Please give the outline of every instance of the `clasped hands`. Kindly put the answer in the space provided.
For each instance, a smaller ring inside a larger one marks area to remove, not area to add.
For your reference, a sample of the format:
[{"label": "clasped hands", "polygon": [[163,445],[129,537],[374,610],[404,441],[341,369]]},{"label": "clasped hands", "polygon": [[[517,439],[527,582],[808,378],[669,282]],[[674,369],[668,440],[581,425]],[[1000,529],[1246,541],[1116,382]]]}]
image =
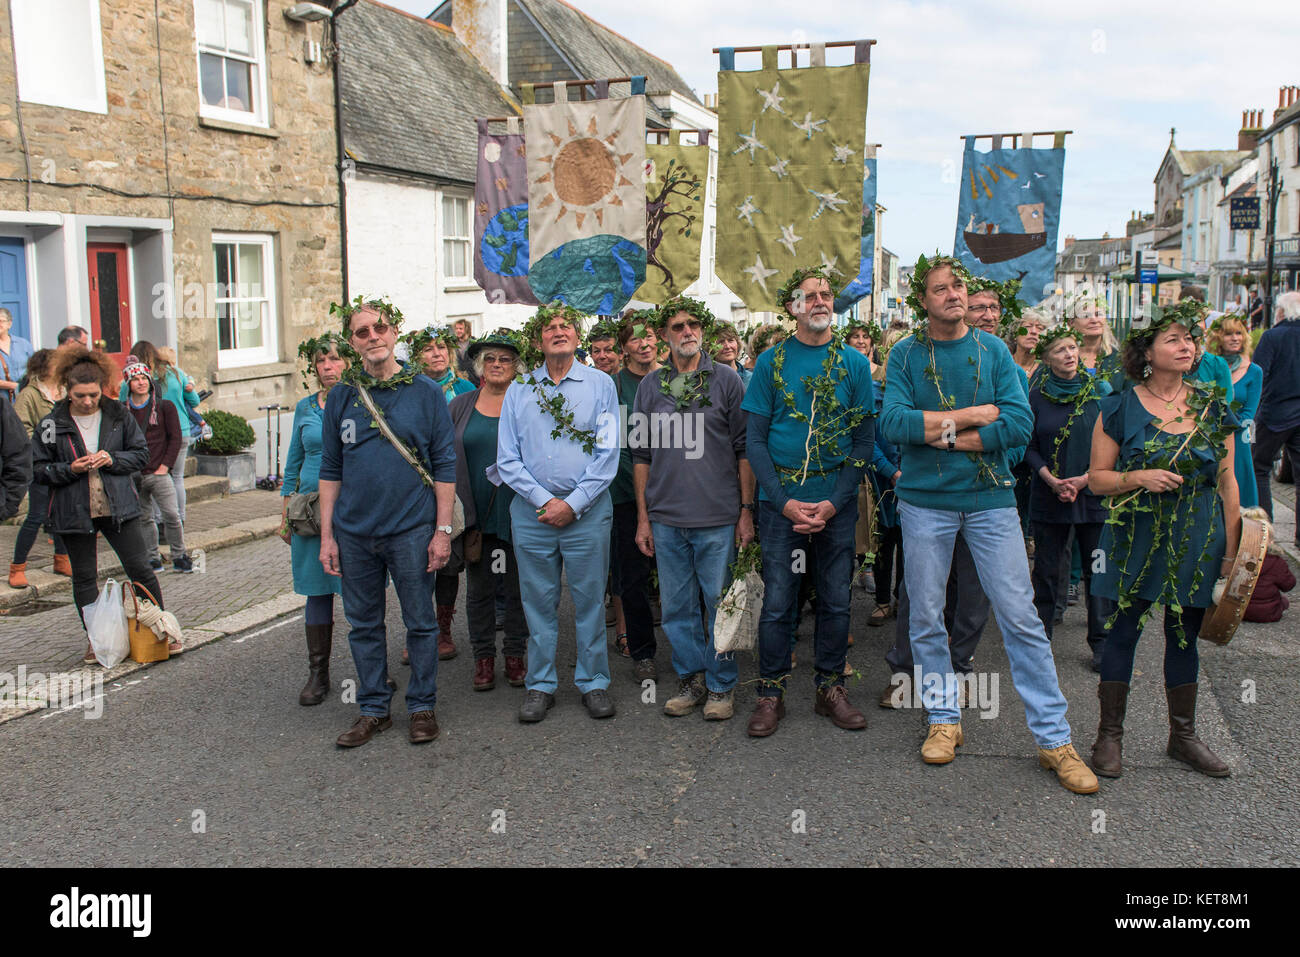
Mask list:
[{"label": "clasped hands", "polygon": [[811,534],[822,531],[828,522],[836,513],[834,506],[827,500],[814,503],[805,502],[789,499],[781,512],[793,525],[793,531],[799,534]]}]

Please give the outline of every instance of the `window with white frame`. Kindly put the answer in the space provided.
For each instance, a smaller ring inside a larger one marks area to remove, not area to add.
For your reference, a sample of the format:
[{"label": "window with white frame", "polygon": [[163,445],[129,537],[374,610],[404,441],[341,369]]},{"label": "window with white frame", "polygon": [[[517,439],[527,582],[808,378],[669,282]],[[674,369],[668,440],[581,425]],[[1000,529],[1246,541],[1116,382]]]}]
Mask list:
[{"label": "window with white frame", "polygon": [[103,114],[107,111],[99,0],[10,0],[18,93],[22,101]]},{"label": "window with white frame", "polygon": [[275,286],[272,236],[253,234],[213,234],[215,264],[215,299],[218,339],[218,367],[226,368],[277,361]]},{"label": "window with white frame", "polygon": [[195,0],[195,14],[199,77],[200,115],[254,125],[266,125],[268,121],[265,90],[265,55],[263,39],[263,0]]},{"label": "window with white frame", "polygon": [[1085,268],[1086,260],[1086,255],[1075,255],[1074,260],[1074,266],[1075,270],[1081,270]]},{"label": "window with white frame", "polygon": [[473,267],[469,213],[469,202],[467,198],[443,195],[442,201],[443,241],[443,279],[471,279]]}]

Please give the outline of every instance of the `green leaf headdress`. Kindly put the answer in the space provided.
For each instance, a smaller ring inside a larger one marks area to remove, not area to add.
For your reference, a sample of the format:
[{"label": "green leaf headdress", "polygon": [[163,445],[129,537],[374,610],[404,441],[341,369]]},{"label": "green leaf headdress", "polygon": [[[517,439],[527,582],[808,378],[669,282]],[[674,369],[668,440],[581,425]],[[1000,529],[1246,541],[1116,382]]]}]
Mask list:
[{"label": "green leaf headdress", "polygon": [[699,320],[703,330],[707,333],[711,331],[717,322],[716,318],[703,301],[689,297],[679,295],[669,299],[660,306],[654,313],[651,323],[655,329],[660,330],[664,329],[672,318],[680,312],[686,312]]},{"label": "green leaf headdress", "polygon": [[342,335],[346,338],[351,335],[350,325],[352,316],[366,308],[374,309],[389,324],[399,330],[403,319],[402,313],[385,297],[367,299],[359,293],[352,301],[342,304],[332,302],[329,310],[331,315],[339,318],[342,323]]},{"label": "green leaf headdress", "polygon": [[1073,338],[1080,347],[1083,341],[1083,336],[1068,323],[1062,323],[1042,332],[1034,351],[1035,357],[1041,360],[1046,356],[1055,343],[1067,338]]},{"label": "green leaf headdress", "polygon": [[298,357],[306,362],[306,368],[301,371],[304,387],[310,389],[309,372],[314,373],[316,360],[319,355],[333,351],[350,364],[359,360],[359,356],[352,348],[345,337],[335,331],[326,331],[319,336],[307,339],[299,343],[297,350]]},{"label": "green leaf headdress", "polygon": [[1194,339],[1200,339],[1203,334],[1201,322],[1209,307],[1203,301],[1193,298],[1187,298],[1174,305],[1167,307],[1153,306],[1150,317],[1134,317],[1125,343],[1134,343],[1144,347],[1150,344],[1158,333],[1174,324],[1180,324],[1187,328]]},{"label": "green leaf headdress", "polygon": [[845,342],[854,331],[861,330],[865,332],[874,344],[879,344],[883,337],[883,329],[872,320],[859,318],[850,318],[841,329]]},{"label": "green leaf headdress", "polygon": [[605,339],[613,339],[617,349],[620,325],[618,320],[610,318],[602,318],[592,326],[584,342],[584,346],[589,352],[594,341]]},{"label": "green leaf headdress", "polygon": [[409,361],[417,362],[421,361],[421,355],[425,348],[434,342],[439,342],[446,346],[453,357],[459,348],[459,342],[450,326],[439,326],[412,330],[399,338],[407,346]]},{"label": "green leaf headdress", "polygon": [[541,332],[553,319],[562,318],[572,323],[580,339],[583,333],[583,321],[586,317],[582,312],[557,300],[540,307],[524,326],[523,333],[529,343],[539,342]]},{"label": "green leaf headdress", "polygon": [[794,300],[802,282],[809,278],[819,278],[826,281],[833,297],[838,294],[840,285],[836,279],[825,271],[821,266],[796,269],[778,291],[776,299],[779,311],[785,311],[789,315],[788,304]]},{"label": "green leaf headdress", "polygon": [[946,266],[952,269],[953,273],[967,284],[968,290],[973,291],[971,284],[973,280],[971,274],[960,260],[936,252],[935,257],[928,259],[922,253],[919,257],[909,282],[910,290],[905,302],[916,314],[918,323],[926,323],[928,319],[923,303],[927,276],[936,267]]}]

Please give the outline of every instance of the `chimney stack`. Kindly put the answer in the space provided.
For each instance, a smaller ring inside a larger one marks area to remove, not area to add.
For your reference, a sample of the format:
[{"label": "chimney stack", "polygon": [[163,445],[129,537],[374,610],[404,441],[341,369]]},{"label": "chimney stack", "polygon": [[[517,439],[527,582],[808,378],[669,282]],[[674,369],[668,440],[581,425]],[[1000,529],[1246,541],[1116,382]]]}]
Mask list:
[{"label": "chimney stack", "polygon": [[1071,235],[1067,235],[1064,240],[1064,248],[1068,249],[1070,247],[1074,244],[1076,238]]},{"label": "chimney stack", "polygon": [[507,0],[452,0],[452,28],[455,35],[491,76],[503,87],[509,86],[507,52]]},{"label": "chimney stack", "polygon": [[1263,116],[1263,110],[1245,110],[1243,114],[1242,128],[1239,132],[1237,149],[1241,151],[1251,151],[1257,148],[1259,138],[1263,128],[1262,120]]},{"label": "chimney stack", "polygon": [[1296,103],[1300,98],[1300,87],[1293,86],[1279,87],[1279,101],[1277,109],[1274,112],[1273,119],[1276,121],[1282,113]]}]

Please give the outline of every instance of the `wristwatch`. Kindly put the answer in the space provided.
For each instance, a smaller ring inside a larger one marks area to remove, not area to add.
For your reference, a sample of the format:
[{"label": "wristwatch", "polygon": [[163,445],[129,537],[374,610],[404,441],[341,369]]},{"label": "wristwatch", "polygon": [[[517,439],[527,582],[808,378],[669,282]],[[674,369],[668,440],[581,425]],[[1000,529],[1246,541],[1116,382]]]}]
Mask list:
[{"label": "wristwatch", "polygon": [[745,510],[754,511],[756,506],[752,503],[742,503],[741,508]]},{"label": "wristwatch", "polygon": [[441,531],[446,533],[450,536],[453,530],[453,526],[449,525],[436,525],[436,531]]}]

